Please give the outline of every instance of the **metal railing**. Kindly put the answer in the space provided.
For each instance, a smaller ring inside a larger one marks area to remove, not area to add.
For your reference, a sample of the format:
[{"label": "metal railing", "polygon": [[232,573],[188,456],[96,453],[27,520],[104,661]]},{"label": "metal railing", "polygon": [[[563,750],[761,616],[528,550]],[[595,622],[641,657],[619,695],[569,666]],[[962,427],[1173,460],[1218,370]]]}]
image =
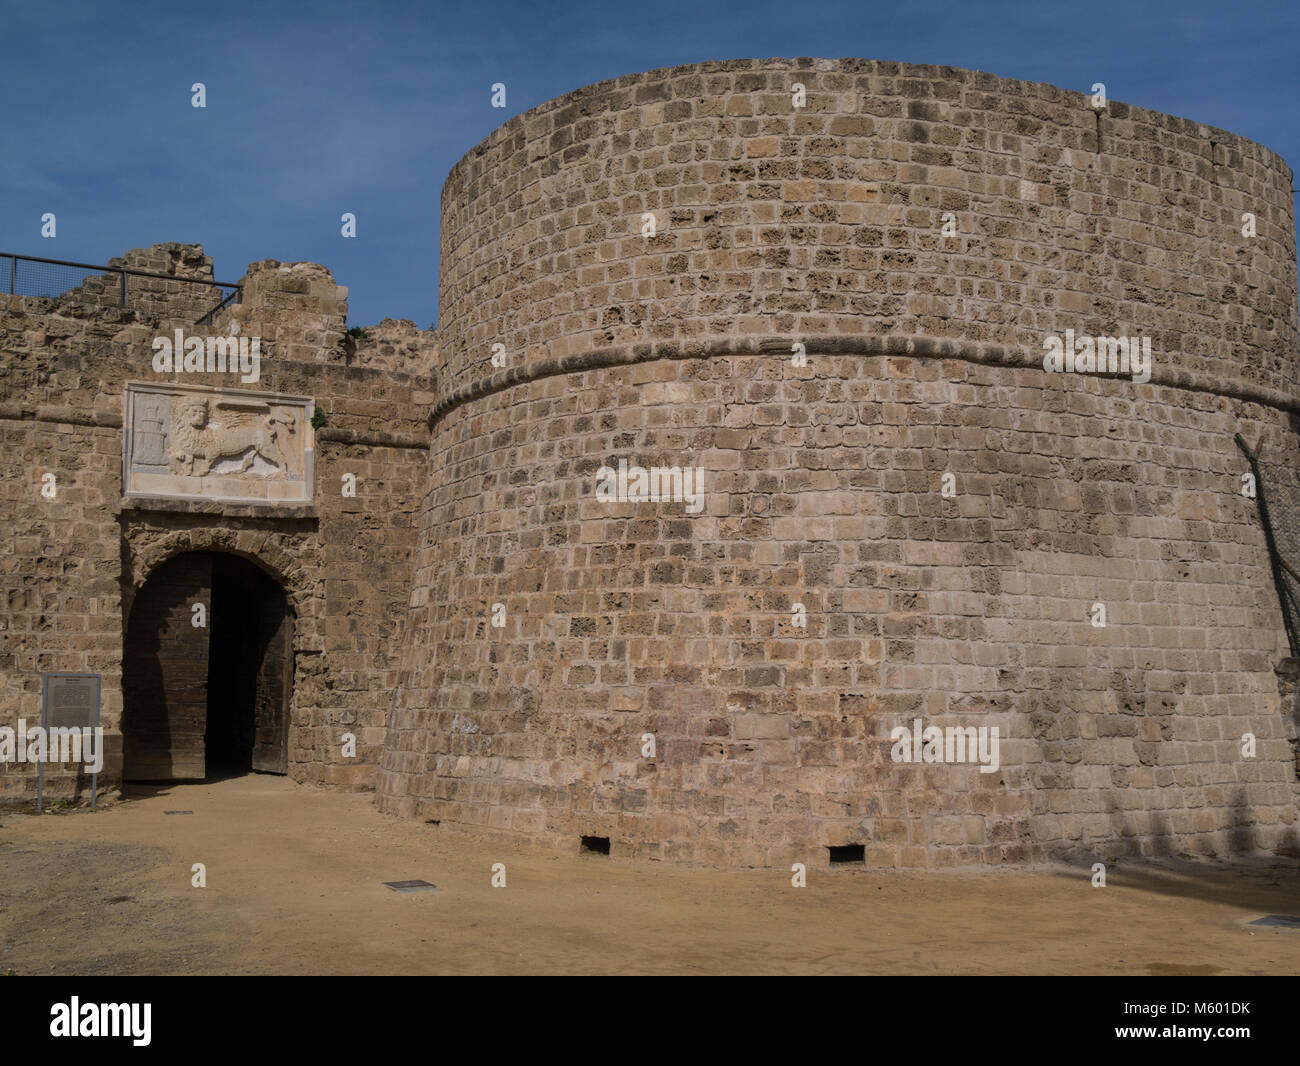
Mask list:
[{"label": "metal railing", "polygon": [[1269,464],[1266,480],[1264,464],[1249,448],[1240,434],[1235,434],[1235,441],[1248,460],[1255,482],[1257,504],[1292,657],[1300,659],[1300,536],[1300,473],[1289,467]]},{"label": "metal railing", "polygon": [[[64,300],[104,307],[113,306],[124,308],[146,304],[150,296],[158,303],[165,302],[166,293],[156,282],[178,283],[213,290],[212,297],[221,296],[220,302],[203,314],[196,324],[210,324],[215,314],[232,303],[241,302],[242,291],[241,285],[139,270],[132,268],[92,264],[0,252],[0,285],[9,294],[59,301]],[[195,303],[203,297],[195,288]],[[133,283],[131,279],[148,279]]]},{"label": "metal railing", "polygon": [[213,323],[215,316],[224,309],[234,303],[242,303],[242,288],[236,285],[233,291],[228,295],[216,306],[206,313],[197,321],[195,325],[209,326]]}]

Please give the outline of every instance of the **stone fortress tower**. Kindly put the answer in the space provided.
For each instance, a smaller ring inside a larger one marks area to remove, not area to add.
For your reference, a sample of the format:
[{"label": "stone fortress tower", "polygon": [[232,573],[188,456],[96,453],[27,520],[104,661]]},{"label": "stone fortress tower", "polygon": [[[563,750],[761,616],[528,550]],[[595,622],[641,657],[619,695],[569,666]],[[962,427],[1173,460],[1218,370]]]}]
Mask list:
[{"label": "stone fortress tower", "polygon": [[[564,842],[607,837],[613,854],[749,865],[826,862],[829,847],[878,867],[1296,849],[1295,722],[1274,670],[1289,653],[1255,499],[1244,497],[1238,433],[1279,469],[1300,469],[1296,264],[1292,173],[1264,147],[1188,120],[982,73],[861,60],[738,60],[652,71],[586,87],[511,119],[455,165],[443,189],[437,395],[400,673],[377,785],[383,811]],[[598,478],[619,464],[702,469],[704,504],[601,500]],[[895,761],[896,728],[998,728],[997,764]],[[1145,338],[1150,371],[1098,372],[1048,372],[1051,338]]]},{"label": "stone fortress tower", "polygon": [[[719,61],[634,75],[579,90],[511,119],[455,165],[443,189],[439,330],[402,321],[349,330],[346,290],[319,264],[252,263],[229,303],[197,244],[138,249],[59,296],[11,283],[0,308],[0,730],[40,721],[47,674],[95,675],[108,743],[100,796],[126,781],[202,779],[220,761],[330,787],[374,790],[381,810],[459,827],[655,859],[770,866],[850,860],[876,867],[1298,851],[1294,659],[1267,529],[1300,572],[1300,509],[1279,506],[1265,527],[1238,437],[1261,459],[1274,500],[1300,501],[1300,371],[1292,171],[1268,149],[1195,122],[983,73],[862,60]],[[213,350],[260,339],[261,369],[251,377],[201,366],[158,369],[154,345],[181,333]],[[0,765],[0,802],[29,802],[39,786],[34,765]],[[48,768],[46,797],[85,795],[86,774]],[[651,499],[640,474],[666,474]]]}]

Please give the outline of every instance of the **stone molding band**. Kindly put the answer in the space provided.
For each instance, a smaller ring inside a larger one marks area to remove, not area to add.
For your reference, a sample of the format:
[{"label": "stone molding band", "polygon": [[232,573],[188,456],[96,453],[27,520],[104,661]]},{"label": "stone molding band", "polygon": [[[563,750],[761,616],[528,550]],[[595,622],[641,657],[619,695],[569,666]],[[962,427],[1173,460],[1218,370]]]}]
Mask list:
[{"label": "stone molding band", "polygon": [[71,408],[45,405],[36,406],[17,403],[0,403],[0,420],[13,421],[34,421],[95,428],[107,428],[120,429],[123,424],[123,416],[118,413],[102,411],[87,412]]},{"label": "stone molding band", "polygon": [[[1020,356],[1021,348],[915,335],[890,335],[861,337],[814,337],[722,338],[686,342],[670,341],[604,347],[581,353],[540,360],[463,385],[437,403],[429,415],[430,428],[455,407],[510,388],[546,378],[606,368],[671,359],[704,359],[720,356],[792,355],[792,344],[803,343],[807,355],[862,356],[900,356],[924,359],[950,359],[981,365],[1043,371],[1041,361],[1025,362]],[[1269,388],[1242,383],[1213,386],[1184,371],[1153,368],[1148,384],[1234,399],[1300,415],[1300,399]],[[1091,373],[1086,377],[1131,380],[1127,374]]]},{"label": "stone molding band", "polygon": [[[123,416],[114,412],[82,412],[69,408],[12,404],[0,404],[0,421],[30,421],[108,429],[122,429]],[[381,431],[363,432],[340,428],[323,427],[316,432],[316,440],[339,443],[349,446],[363,446],[405,449],[426,449],[429,442],[427,438]]]}]

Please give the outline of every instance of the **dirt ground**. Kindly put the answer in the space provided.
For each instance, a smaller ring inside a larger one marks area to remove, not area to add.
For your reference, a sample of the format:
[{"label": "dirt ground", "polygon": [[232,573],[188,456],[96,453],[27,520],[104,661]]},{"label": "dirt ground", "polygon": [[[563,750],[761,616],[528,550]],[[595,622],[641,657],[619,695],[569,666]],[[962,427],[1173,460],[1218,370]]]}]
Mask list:
[{"label": "dirt ground", "polygon": [[[1300,971],[1300,928],[1252,927],[1245,923],[1267,914],[1300,914],[1300,864],[1289,861],[1219,865],[1111,865],[1106,889],[1092,888],[1086,867],[928,874],[867,872],[809,866],[806,889],[793,888],[789,871],[733,871],[556,852],[525,842],[490,840],[378,814],[370,796],[296,786],[281,777],[254,776],[144,790],[107,809],[36,815],[0,811],[0,974],[477,974],[481,973],[1048,974],[1294,974]],[[439,892],[397,893],[382,881],[431,880]],[[207,888],[191,887],[193,863],[206,864]],[[506,888],[491,886],[493,863],[506,864]]]}]

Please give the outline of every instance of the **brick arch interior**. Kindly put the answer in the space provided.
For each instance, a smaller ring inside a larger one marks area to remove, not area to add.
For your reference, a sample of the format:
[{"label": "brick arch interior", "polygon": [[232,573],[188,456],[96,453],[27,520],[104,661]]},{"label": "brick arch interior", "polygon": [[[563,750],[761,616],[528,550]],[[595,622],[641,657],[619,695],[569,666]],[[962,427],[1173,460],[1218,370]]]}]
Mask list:
[{"label": "brick arch interior", "polygon": [[310,572],[302,557],[305,547],[296,551],[270,536],[251,542],[223,527],[180,531],[140,544],[130,531],[124,538],[125,565],[122,598],[122,614],[124,626],[129,617],[136,593],[162,564],[181,554],[206,551],[221,552],[247,559],[268,573],[285,590],[290,607],[299,623],[297,641],[303,641],[308,630],[307,622],[315,620]]},{"label": "brick arch interior", "polygon": [[137,595],[151,576],[168,561],[189,553],[212,552],[244,558],[270,576],[284,590],[293,619],[293,674],[288,712],[289,775],[300,780],[306,768],[299,762],[312,734],[318,653],[323,625],[319,587],[318,547],[314,533],[266,530],[240,530],[218,526],[162,531],[150,523],[122,530],[121,647],[125,656],[131,614]]}]

